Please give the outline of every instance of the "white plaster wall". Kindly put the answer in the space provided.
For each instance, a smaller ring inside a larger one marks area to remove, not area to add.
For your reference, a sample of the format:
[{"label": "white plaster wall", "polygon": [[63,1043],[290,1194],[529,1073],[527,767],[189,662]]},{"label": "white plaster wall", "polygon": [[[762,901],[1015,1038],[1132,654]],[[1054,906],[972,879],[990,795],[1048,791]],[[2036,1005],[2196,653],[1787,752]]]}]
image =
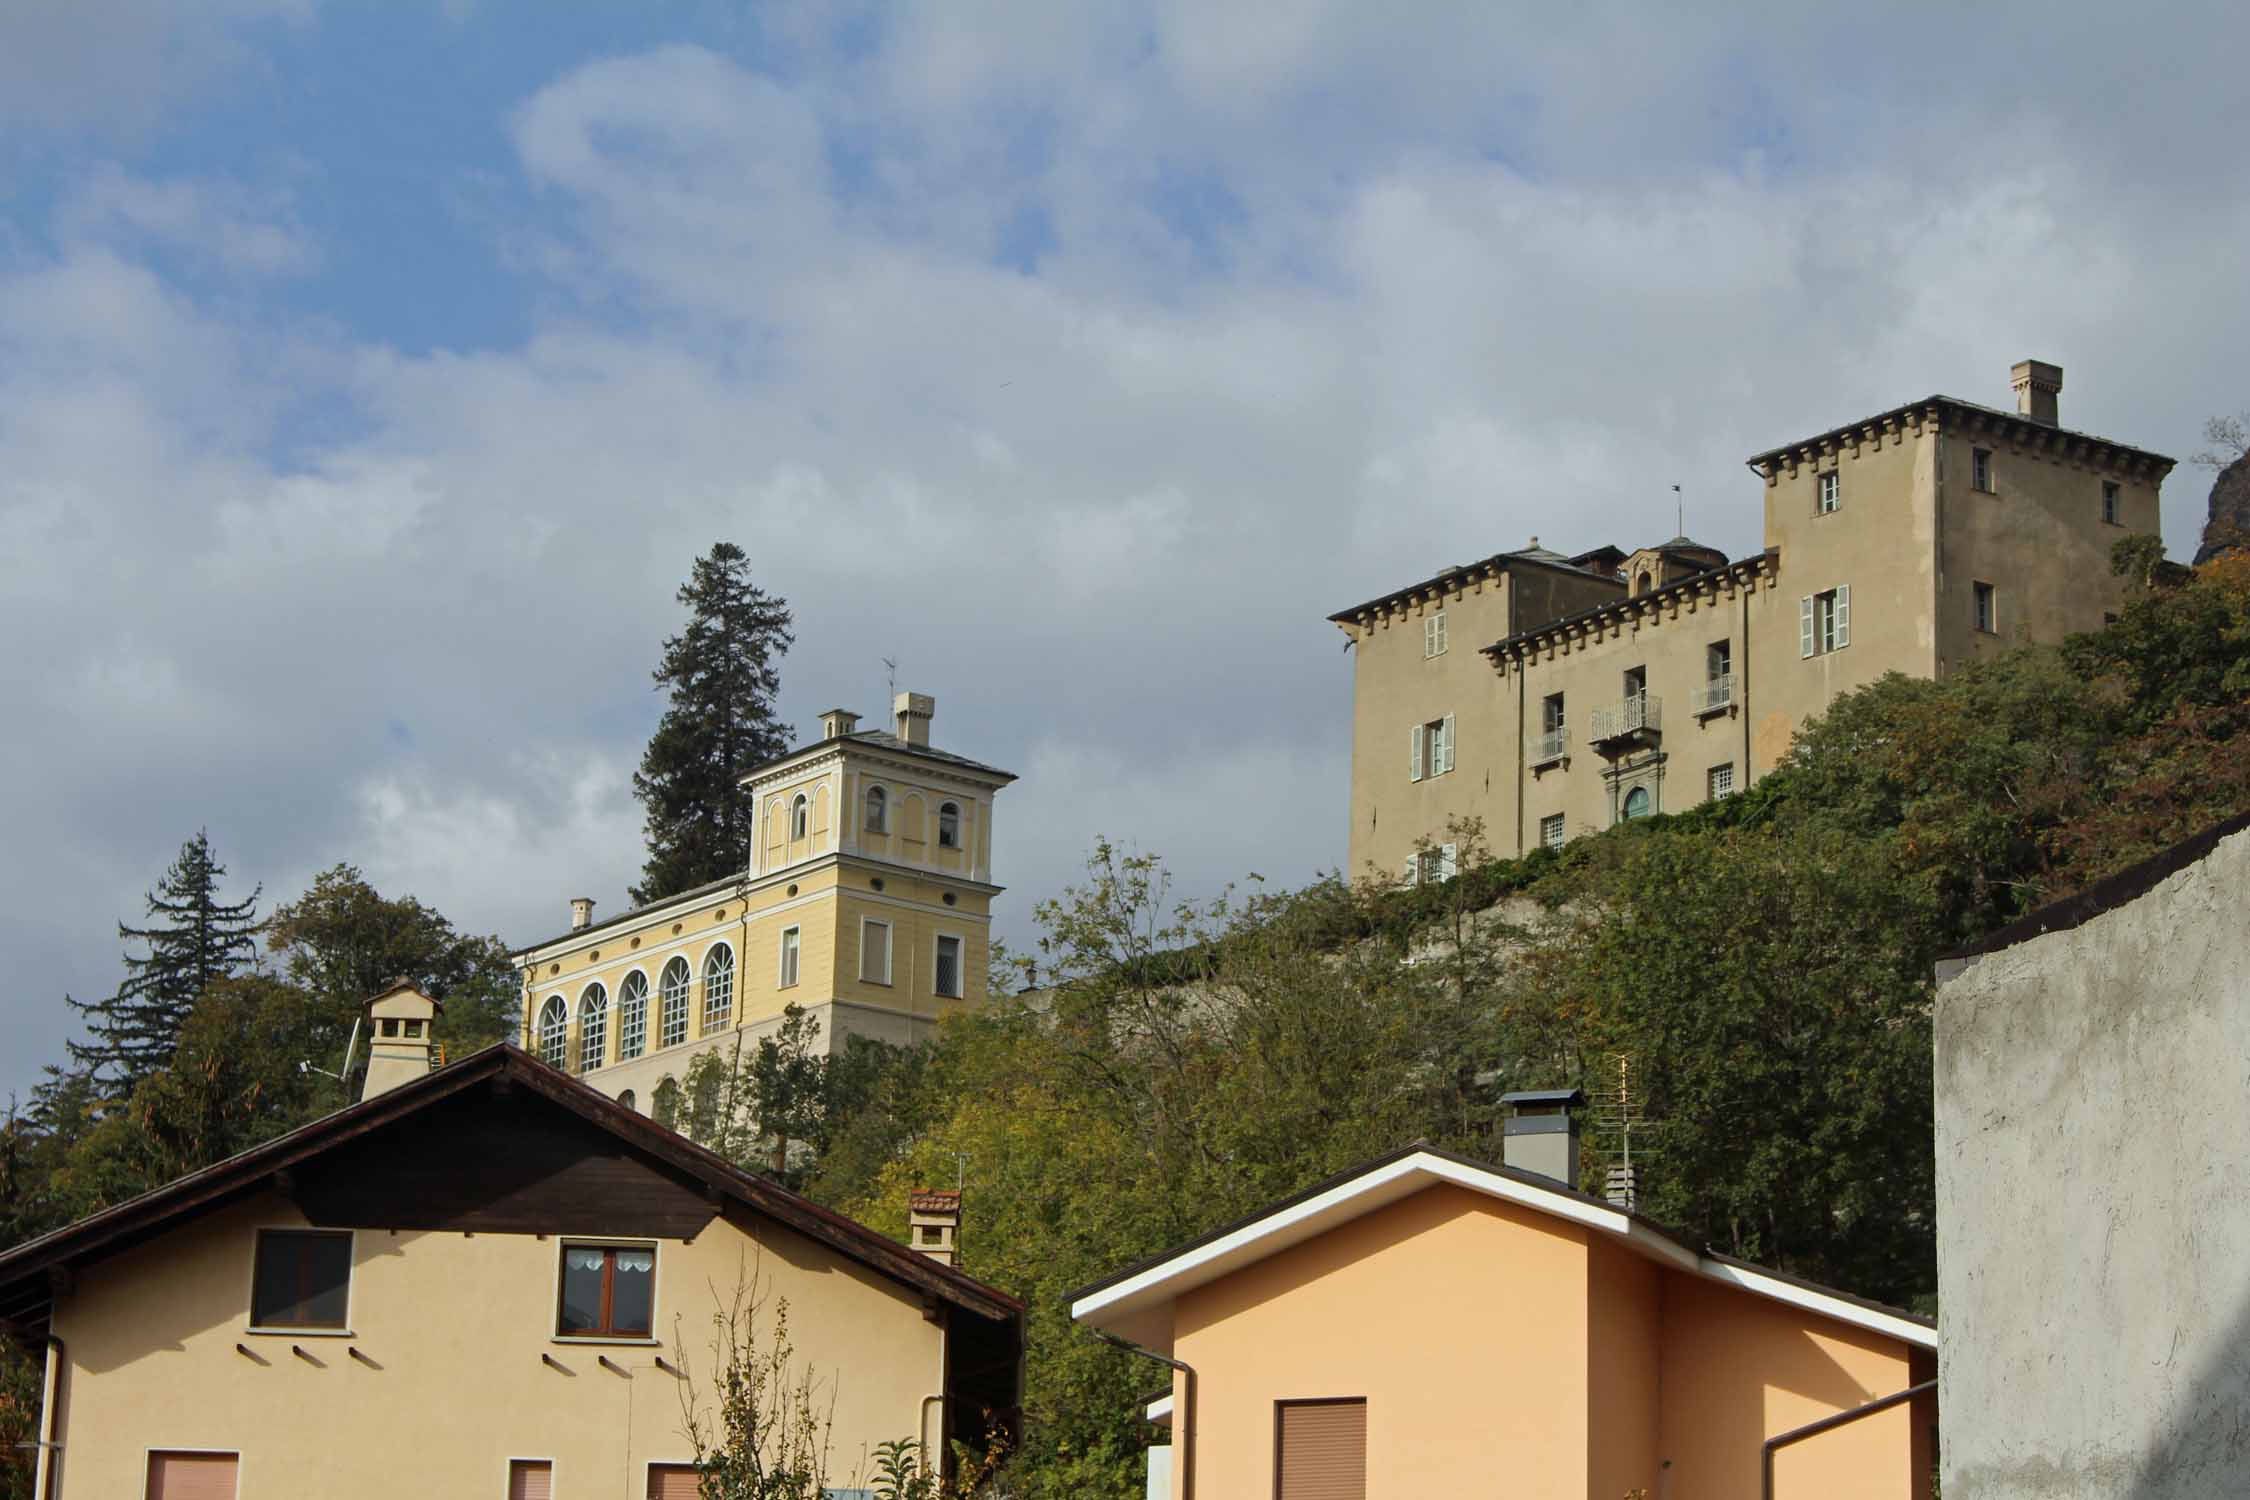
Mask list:
[{"label": "white plaster wall", "polygon": [[2241,832],[2141,896],[2086,923],[1979,959],[1940,984],[1936,1021],[1936,1110],[1940,1274],[1942,1490],[1949,1500],[2098,1496],[2143,1500],[2250,1495],[2250,832]]}]

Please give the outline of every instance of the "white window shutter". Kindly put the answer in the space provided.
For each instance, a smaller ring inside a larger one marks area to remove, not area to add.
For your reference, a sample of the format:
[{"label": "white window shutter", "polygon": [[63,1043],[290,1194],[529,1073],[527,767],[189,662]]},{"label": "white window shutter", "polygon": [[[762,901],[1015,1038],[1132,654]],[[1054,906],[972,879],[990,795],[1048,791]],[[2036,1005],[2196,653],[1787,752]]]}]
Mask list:
[{"label": "white window shutter", "polygon": [[1423,752],[1425,732],[1423,725],[1417,724],[1412,727],[1410,734],[1410,780],[1419,782],[1424,776],[1423,759]]},{"label": "white window shutter", "polygon": [[1438,773],[1451,773],[1454,768],[1455,720],[1453,715],[1447,714],[1441,722],[1440,739],[1441,763],[1437,768]]},{"label": "white window shutter", "polygon": [[1449,842],[1441,846],[1440,874],[1443,879],[1453,879],[1457,872],[1457,844]]},{"label": "white window shutter", "polygon": [[1814,616],[1814,597],[1809,595],[1800,597],[1800,635],[1801,657],[1809,658],[1815,653]]},{"label": "white window shutter", "polygon": [[1834,616],[1834,644],[1838,649],[1849,645],[1849,585],[1841,585],[1836,589]]}]

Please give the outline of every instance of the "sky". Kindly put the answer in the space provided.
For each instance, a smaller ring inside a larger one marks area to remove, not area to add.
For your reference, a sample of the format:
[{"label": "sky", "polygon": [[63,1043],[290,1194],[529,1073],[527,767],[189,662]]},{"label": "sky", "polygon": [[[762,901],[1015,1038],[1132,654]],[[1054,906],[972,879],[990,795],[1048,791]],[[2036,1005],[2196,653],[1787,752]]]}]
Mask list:
[{"label": "sky", "polygon": [[[121,977],[116,929],[198,828],[263,911],[338,862],[512,943],[551,936],[577,894],[616,912],[643,856],[631,771],[663,705],[649,680],[691,561],[727,538],[797,617],[779,707],[801,735],[833,704],[882,717],[887,678],[937,698],[936,743],[1019,772],[996,814],[997,930],[1018,942],[1103,835],[1164,857],[1190,896],[1252,875],[1298,884],[1344,859],[1351,662],[1327,613],[1533,536],[1566,552],[1669,537],[1677,483],[1692,536],[1737,555],[1761,546],[1762,489],[1745,456],[1936,391],[2007,407],[2009,365],[2028,356],[2064,365],[2063,423],[2186,459],[2210,416],[2250,407],[2250,91],[2240,87],[2250,12],[2238,4],[1549,5],[957,0],[952,5],[238,0],[0,0],[0,795],[1,1096],[30,1087],[72,1027],[61,997],[106,994]],[[2167,545],[2192,553],[2211,475],[2183,461],[2163,489]]]}]

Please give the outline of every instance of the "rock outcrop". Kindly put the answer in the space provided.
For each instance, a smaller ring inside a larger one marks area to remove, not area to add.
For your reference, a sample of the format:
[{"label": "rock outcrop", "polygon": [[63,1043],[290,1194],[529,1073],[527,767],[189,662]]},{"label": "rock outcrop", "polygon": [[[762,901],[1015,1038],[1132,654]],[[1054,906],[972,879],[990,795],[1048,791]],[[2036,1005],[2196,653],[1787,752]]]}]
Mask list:
[{"label": "rock outcrop", "polygon": [[2250,453],[2223,468],[2214,482],[2210,493],[2209,514],[2194,561],[2198,566],[2225,551],[2250,550]]}]

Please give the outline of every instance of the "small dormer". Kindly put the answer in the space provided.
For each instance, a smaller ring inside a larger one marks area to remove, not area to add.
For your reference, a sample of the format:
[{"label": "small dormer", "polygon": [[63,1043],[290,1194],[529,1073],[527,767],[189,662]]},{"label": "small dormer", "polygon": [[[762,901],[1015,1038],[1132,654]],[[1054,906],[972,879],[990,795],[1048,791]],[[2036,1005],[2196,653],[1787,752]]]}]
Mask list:
[{"label": "small dormer", "polygon": [[1669,541],[1638,550],[1625,560],[1621,569],[1630,597],[1638,597],[1685,578],[1724,566],[1728,559],[1723,552],[1696,542],[1685,536],[1677,536]]},{"label": "small dormer", "polygon": [[409,981],[401,980],[364,1003],[365,1023],[370,1038],[369,1063],[361,1098],[372,1098],[433,1070],[436,1056],[435,1026],[443,1005]]}]

